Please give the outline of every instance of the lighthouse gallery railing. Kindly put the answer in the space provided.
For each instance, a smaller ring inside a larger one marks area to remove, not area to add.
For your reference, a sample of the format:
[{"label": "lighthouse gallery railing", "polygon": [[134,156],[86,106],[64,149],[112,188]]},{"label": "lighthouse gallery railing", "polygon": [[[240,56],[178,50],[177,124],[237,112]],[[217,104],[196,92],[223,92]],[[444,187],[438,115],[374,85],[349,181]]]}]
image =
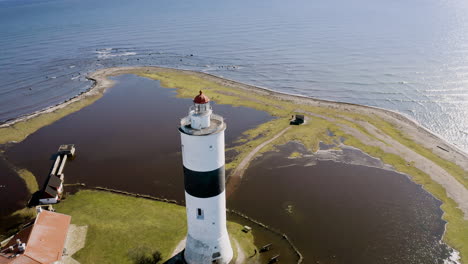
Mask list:
[{"label": "lighthouse gallery railing", "polygon": [[221,116],[212,113],[210,117],[211,123],[210,127],[204,128],[200,130],[192,129],[191,124],[190,116],[183,117],[180,121],[180,129],[184,132],[188,134],[198,135],[199,134],[208,134],[216,132],[220,129],[224,127],[224,118]]}]

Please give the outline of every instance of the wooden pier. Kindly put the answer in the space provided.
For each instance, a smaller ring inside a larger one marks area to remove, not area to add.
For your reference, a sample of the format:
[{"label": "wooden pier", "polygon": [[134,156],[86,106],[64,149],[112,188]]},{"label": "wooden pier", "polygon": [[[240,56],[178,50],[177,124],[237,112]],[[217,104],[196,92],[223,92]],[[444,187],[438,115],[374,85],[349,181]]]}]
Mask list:
[{"label": "wooden pier", "polygon": [[75,153],[75,148],[73,144],[69,144],[67,145],[61,145],[58,150],[55,161],[52,167],[48,177],[45,183],[39,198],[39,204],[43,205],[52,204],[58,203],[62,197],[63,191],[64,174],[63,171],[68,158],[74,157]]}]

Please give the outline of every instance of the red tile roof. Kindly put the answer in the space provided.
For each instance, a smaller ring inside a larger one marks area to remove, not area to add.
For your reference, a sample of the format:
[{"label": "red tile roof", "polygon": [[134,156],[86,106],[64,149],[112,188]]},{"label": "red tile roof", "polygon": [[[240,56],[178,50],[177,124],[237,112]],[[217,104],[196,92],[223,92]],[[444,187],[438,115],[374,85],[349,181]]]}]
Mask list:
[{"label": "red tile roof", "polygon": [[198,95],[194,98],[193,102],[197,104],[205,104],[209,102],[210,100],[206,95],[205,96],[201,90]]},{"label": "red tile roof", "polygon": [[45,210],[38,214],[27,241],[21,241],[26,243],[26,250],[23,254],[15,258],[10,258],[10,259],[0,256],[0,264],[49,264],[61,259],[69,225],[71,220],[71,216],[52,212]]}]

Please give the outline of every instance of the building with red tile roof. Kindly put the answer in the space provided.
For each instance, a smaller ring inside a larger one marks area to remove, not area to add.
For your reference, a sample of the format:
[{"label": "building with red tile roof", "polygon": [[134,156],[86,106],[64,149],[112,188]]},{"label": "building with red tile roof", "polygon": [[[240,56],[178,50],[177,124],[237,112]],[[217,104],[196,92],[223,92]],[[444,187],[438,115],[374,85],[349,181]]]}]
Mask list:
[{"label": "building with red tile roof", "polygon": [[71,216],[48,211],[42,210],[37,216],[33,224],[25,228],[13,237],[5,247],[0,250],[0,264],[49,264],[61,260],[69,226],[71,220]]}]

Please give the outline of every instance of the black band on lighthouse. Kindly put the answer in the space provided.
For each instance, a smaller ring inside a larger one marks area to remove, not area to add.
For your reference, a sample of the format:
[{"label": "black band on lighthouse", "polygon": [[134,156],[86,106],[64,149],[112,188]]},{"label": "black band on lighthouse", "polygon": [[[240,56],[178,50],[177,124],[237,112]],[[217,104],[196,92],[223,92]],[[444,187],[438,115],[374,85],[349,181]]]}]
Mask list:
[{"label": "black band on lighthouse", "polygon": [[216,196],[223,192],[225,187],[225,169],[223,164],[223,166],[215,170],[207,172],[199,172],[190,170],[184,167],[184,175],[185,191],[192,196],[200,198],[207,198]]}]

